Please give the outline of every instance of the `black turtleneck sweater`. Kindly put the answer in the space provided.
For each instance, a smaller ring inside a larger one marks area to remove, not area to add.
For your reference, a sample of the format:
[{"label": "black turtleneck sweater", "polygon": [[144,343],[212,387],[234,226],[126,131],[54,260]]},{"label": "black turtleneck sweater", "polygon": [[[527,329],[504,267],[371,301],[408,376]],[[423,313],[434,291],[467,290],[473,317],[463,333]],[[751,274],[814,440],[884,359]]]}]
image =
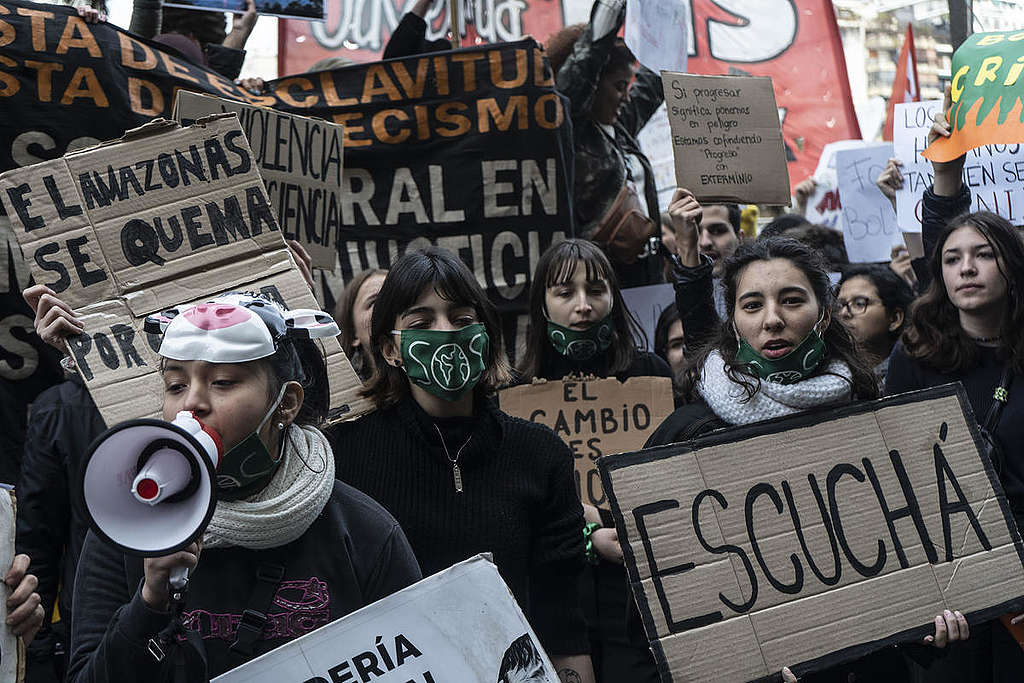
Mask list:
[{"label": "black turtleneck sweater", "polygon": [[[574,484],[572,455],[567,446],[546,427],[506,415],[488,401],[477,401],[474,418],[435,419],[428,415],[409,397],[395,405],[333,428],[329,434],[334,450],[338,478],[371,496],[395,516],[409,540],[425,575],[430,575],[478,553],[488,552],[550,655],[575,655],[589,652],[585,623],[579,601],[577,580],[584,567],[583,515]],[[453,459],[458,454],[464,492],[456,493],[452,467],[444,446]]]}]

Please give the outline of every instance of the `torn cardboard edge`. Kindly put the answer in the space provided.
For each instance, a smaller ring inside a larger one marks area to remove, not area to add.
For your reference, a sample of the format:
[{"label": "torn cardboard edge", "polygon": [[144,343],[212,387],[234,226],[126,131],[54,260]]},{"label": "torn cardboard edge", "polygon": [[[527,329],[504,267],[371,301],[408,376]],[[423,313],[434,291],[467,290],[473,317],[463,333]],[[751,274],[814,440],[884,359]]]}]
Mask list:
[{"label": "torn cardboard edge", "polygon": [[[969,435],[1000,509],[1018,559],[1024,568],[1024,544],[1008,504],[1006,496],[992,462],[988,458],[970,402],[961,384],[953,383],[894,396],[805,412],[752,424],[717,430],[697,439],[599,459],[597,465],[605,492],[612,507],[612,514],[620,539],[628,539],[629,535],[611,478],[611,473],[621,468],[654,462],[709,448],[808,427],[814,427],[842,419],[930,399],[955,398],[963,412]],[[788,663],[789,668],[799,677],[859,658],[888,646],[919,640],[932,632],[933,625],[929,623],[899,632],[884,638],[843,648],[806,661]],[[662,641],[637,568],[638,564],[631,542],[622,544],[628,578],[662,681],[672,681],[673,677]],[[964,613],[970,623],[975,624],[993,619],[1011,610],[1024,608],[1024,591],[1021,595],[993,606]],[[759,681],[778,681],[778,673],[770,670],[767,675],[752,680]],[[750,612],[731,618],[749,620]],[[762,651],[759,658],[767,662]]]},{"label": "torn cardboard edge", "polygon": [[[121,137],[68,153],[59,158],[3,173],[5,183],[29,182],[42,197],[41,179],[51,172],[78,203],[78,213],[64,214],[52,193],[40,206],[48,220],[39,233],[31,232],[40,226],[12,225],[12,235],[30,245],[43,241],[60,241],[77,234],[87,235],[90,260],[104,275],[102,286],[92,292],[80,272],[61,296],[94,319],[95,325],[86,327],[86,340],[104,359],[103,365],[95,358],[97,373],[90,378],[79,369],[88,389],[110,394],[96,405],[105,409],[104,418],[118,420],[144,416],[131,410],[139,407],[150,416],[153,402],[118,394],[117,388],[159,386],[159,379],[145,378],[157,370],[144,340],[140,340],[142,317],[162,309],[212,297],[222,292],[245,289],[274,278],[287,282],[295,300],[290,307],[319,307],[302,278],[271,212],[251,230],[222,243],[211,238],[165,264],[134,263],[125,252],[122,222],[161,210],[168,202],[199,202],[244,188],[260,194],[269,211],[269,199],[235,112],[200,117],[192,126],[184,127],[173,121],[158,119],[125,132]],[[190,142],[202,147],[208,136],[236,135],[253,163],[233,179],[209,171],[207,183],[177,189],[171,184],[145,190],[162,192],[149,198],[112,197],[95,207],[83,201],[79,173],[137,157],[139,153],[167,151]],[[327,362],[331,404],[326,423],[352,419],[373,409],[371,403],[357,394],[363,387],[335,338],[321,343]],[[130,357],[118,337],[122,355],[117,359],[114,329],[104,327],[104,323],[114,323],[135,330],[134,355]],[[108,234],[111,228],[121,231],[121,252],[117,251],[117,236]],[[133,367],[140,353],[149,361]],[[179,230],[179,247],[184,230]]]}]

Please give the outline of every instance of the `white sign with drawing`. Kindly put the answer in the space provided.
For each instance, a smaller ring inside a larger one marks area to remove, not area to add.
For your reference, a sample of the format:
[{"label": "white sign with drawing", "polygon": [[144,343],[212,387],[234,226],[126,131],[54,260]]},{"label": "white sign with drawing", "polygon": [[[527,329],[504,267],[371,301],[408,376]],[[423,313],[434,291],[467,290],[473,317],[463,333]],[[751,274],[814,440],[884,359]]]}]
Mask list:
[{"label": "white sign with drawing", "polygon": [[320,628],[217,677],[212,683],[329,683],[337,681],[376,681],[402,683],[442,683],[450,681],[533,681],[537,683],[558,683],[557,675],[517,603],[495,567],[486,556],[478,555]]},{"label": "white sign with drawing", "polygon": [[904,244],[892,204],[876,185],[876,179],[884,169],[893,152],[891,143],[880,143],[862,148],[841,151],[836,154],[836,168],[839,192],[842,199],[843,229],[844,243],[851,263],[877,262],[889,262],[892,246]]}]

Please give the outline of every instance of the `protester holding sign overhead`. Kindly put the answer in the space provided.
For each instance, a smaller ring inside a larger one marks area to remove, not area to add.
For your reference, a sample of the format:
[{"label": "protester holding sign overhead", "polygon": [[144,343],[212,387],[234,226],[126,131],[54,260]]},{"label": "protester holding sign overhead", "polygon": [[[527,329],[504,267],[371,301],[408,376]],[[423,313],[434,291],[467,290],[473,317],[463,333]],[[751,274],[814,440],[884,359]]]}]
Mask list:
[{"label": "protester holding sign overhead", "polygon": [[[964,385],[974,412],[991,446],[990,456],[996,466],[1019,528],[1024,520],[1024,461],[1019,446],[1024,440],[1024,382],[1019,378],[1024,369],[1024,243],[1008,221],[990,212],[959,213],[970,209],[970,193],[961,180],[964,156],[948,161],[934,163],[934,184],[924,192],[922,229],[928,264],[929,284],[911,313],[909,328],[891,355],[885,389],[891,394],[958,381]],[[1024,654],[1011,635],[999,623],[991,622],[973,627],[969,645],[934,661],[915,656],[914,672],[921,681],[1019,681]],[[930,135],[930,141],[949,135],[949,123],[940,112]]]},{"label": "protester holding sign overhead", "polygon": [[568,26],[550,38],[546,46],[557,87],[571,102],[576,167],[573,200],[578,234],[601,244],[608,251],[623,288],[659,282],[661,264],[650,244],[657,233],[658,207],[656,186],[651,164],[640,148],[637,135],[665,99],[660,77],[645,67],[635,68],[635,58],[617,33],[625,18],[625,0],[600,0],[594,3],[589,24]]},{"label": "protester holding sign overhead", "polygon": [[[527,383],[535,378],[558,380],[571,375],[615,377],[621,381],[634,377],[656,376],[671,377],[671,370],[658,355],[638,349],[638,339],[642,333],[632,313],[626,308],[612,264],[600,248],[587,240],[570,239],[550,247],[540,258],[533,276],[530,295],[530,316],[525,355],[518,374]],[[646,666],[650,659],[645,642],[639,648],[629,642],[625,629],[629,593],[612,519],[591,505],[585,505],[588,535],[594,548],[592,582],[595,595],[589,597],[586,605],[596,672],[600,681],[638,680],[637,661]]]},{"label": "protester holding sign overhead", "polygon": [[410,251],[393,263],[374,303],[369,347],[373,352],[374,372],[364,392],[376,404],[377,412],[331,429],[338,478],[362,490],[384,505],[402,524],[424,572],[430,575],[482,551],[490,554],[564,680],[593,681],[586,632],[577,586],[584,564],[583,513],[574,482],[572,456],[567,446],[548,428],[511,417],[499,410],[489,397],[511,379],[496,310],[465,263],[448,250],[434,247]]}]

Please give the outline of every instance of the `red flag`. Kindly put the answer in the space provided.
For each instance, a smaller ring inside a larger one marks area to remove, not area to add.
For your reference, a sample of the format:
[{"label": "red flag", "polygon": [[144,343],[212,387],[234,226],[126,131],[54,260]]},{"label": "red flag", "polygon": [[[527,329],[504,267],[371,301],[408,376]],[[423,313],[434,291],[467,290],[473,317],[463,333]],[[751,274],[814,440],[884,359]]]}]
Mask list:
[{"label": "red flag", "polygon": [[892,141],[894,107],[899,103],[920,101],[921,97],[913,35],[912,25],[908,24],[905,39],[898,58],[897,69],[893,84],[893,89],[888,102],[886,123],[883,133],[883,140]]}]

